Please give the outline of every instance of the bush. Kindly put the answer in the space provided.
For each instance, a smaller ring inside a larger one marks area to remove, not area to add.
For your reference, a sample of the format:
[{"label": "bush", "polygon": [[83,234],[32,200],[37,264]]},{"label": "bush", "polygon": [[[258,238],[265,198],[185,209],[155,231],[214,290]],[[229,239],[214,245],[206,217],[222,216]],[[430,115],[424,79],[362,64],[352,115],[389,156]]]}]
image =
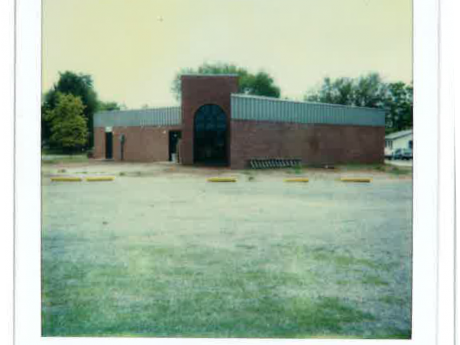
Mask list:
[{"label": "bush", "polygon": [[50,122],[51,135],[50,139],[53,146],[61,149],[65,152],[70,152],[81,151],[87,143],[88,139],[87,121],[83,114],[84,106],[80,98],[69,94],[64,94],[58,93],[56,107],[50,110],[45,113],[46,120]]}]

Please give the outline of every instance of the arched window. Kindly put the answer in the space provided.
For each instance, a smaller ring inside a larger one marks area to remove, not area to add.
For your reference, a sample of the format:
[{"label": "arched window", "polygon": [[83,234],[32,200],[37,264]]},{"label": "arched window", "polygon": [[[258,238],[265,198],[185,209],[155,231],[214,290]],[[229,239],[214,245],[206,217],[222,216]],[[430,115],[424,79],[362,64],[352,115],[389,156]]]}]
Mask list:
[{"label": "arched window", "polygon": [[227,117],[223,110],[219,106],[212,104],[208,104],[199,108],[195,114],[194,123],[194,159],[195,163],[202,163],[212,165],[218,165],[227,164]]}]

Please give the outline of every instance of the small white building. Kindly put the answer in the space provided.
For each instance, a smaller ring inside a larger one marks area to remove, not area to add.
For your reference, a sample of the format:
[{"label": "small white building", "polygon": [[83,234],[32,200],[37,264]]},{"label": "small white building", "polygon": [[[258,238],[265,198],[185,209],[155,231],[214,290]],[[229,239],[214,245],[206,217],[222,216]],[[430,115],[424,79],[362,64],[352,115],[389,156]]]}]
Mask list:
[{"label": "small white building", "polygon": [[413,149],[413,129],[408,129],[410,130],[406,130],[392,133],[386,136],[385,137],[385,156],[391,155],[395,150],[400,149]]}]

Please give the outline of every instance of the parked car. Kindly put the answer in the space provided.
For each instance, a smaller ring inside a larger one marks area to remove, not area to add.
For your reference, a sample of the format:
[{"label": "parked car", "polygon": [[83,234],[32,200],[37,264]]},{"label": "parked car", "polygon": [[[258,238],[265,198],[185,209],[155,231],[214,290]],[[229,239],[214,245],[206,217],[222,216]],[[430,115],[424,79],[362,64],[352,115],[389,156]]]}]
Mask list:
[{"label": "parked car", "polygon": [[403,153],[402,154],[403,158],[402,159],[408,160],[412,160],[413,158],[413,153],[412,149],[403,149]]},{"label": "parked car", "polygon": [[413,158],[413,153],[411,149],[396,149],[393,154],[391,158],[391,159],[396,160],[412,160]]}]

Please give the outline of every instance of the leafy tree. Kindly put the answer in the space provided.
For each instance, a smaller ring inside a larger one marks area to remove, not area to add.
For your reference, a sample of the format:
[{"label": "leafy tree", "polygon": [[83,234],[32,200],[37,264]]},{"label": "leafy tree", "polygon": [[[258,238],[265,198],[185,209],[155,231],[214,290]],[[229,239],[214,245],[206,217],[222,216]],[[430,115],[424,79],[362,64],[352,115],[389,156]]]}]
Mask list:
[{"label": "leafy tree", "polygon": [[338,78],[334,80],[327,77],[319,88],[308,92],[305,96],[305,100],[314,102],[338,104],[385,109],[386,113],[386,129],[387,133],[407,129],[412,127],[412,100],[413,87],[402,82],[390,83],[385,83],[377,73],[371,73],[357,78]]},{"label": "leafy tree", "polygon": [[237,74],[239,77],[239,93],[279,98],[281,93],[279,88],[275,83],[273,78],[268,73],[261,71],[255,74],[251,73],[246,69],[232,64],[217,63],[213,64],[204,63],[204,64],[195,69],[189,68],[180,70],[176,75],[173,81],[171,89],[177,100],[180,100],[181,92],[181,75],[186,74]]},{"label": "leafy tree", "polygon": [[50,138],[51,143],[56,147],[62,148],[63,151],[72,152],[84,148],[87,143],[88,136],[87,121],[84,115],[84,111],[85,107],[80,98],[69,94],[56,93],[56,103],[54,108],[46,111],[45,118],[50,124],[51,135]]},{"label": "leafy tree", "polygon": [[311,92],[305,96],[305,100],[315,102],[334,104],[353,104],[353,97],[354,89],[353,80],[346,78],[340,78],[333,81],[327,76],[324,80],[322,85],[318,91]]},{"label": "leafy tree", "polygon": [[106,111],[121,110],[122,106],[123,105],[120,105],[116,102],[104,102],[100,101],[98,107],[98,111]]},{"label": "leafy tree", "polygon": [[[58,98],[58,93],[65,94],[70,94],[79,97],[85,107],[83,114],[86,120],[88,133],[89,133],[89,146],[93,146],[93,115],[98,110],[99,104],[97,94],[94,89],[92,77],[89,75],[75,73],[70,71],[67,71],[63,73],[59,73],[59,80],[45,95],[42,110],[42,115],[54,109],[57,105]],[[48,141],[51,135],[50,124],[43,115],[42,118],[42,133],[44,141]],[[52,144],[52,139],[50,143]]]},{"label": "leafy tree", "polygon": [[305,100],[317,102],[358,106],[365,107],[382,107],[386,96],[387,87],[379,75],[375,73],[372,73],[355,79],[349,78],[339,78],[332,80],[328,77],[324,79],[322,86],[316,91],[311,92],[305,96]]},{"label": "leafy tree", "polygon": [[387,132],[389,133],[411,128],[413,127],[413,85],[408,85],[402,82],[388,83],[388,94],[385,101],[386,117]]},{"label": "leafy tree", "polygon": [[240,85],[240,92],[247,94],[279,98],[280,96],[280,88],[274,84],[274,80],[268,73],[261,71],[254,75],[248,74],[242,81]]},{"label": "leafy tree", "polygon": [[42,145],[52,145],[50,138],[51,136],[51,123],[47,120],[46,113],[54,109],[57,103],[57,92],[52,92],[50,89],[44,96],[44,100],[42,101],[41,112],[41,127]]},{"label": "leafy tree", "polygon": [[360,77],[355,81],[354,96],[354,105],[364,107],[379,108],[383,108],[385,101],[387,93],[387,85],[377,73],[372,73],[365,76]]}]

